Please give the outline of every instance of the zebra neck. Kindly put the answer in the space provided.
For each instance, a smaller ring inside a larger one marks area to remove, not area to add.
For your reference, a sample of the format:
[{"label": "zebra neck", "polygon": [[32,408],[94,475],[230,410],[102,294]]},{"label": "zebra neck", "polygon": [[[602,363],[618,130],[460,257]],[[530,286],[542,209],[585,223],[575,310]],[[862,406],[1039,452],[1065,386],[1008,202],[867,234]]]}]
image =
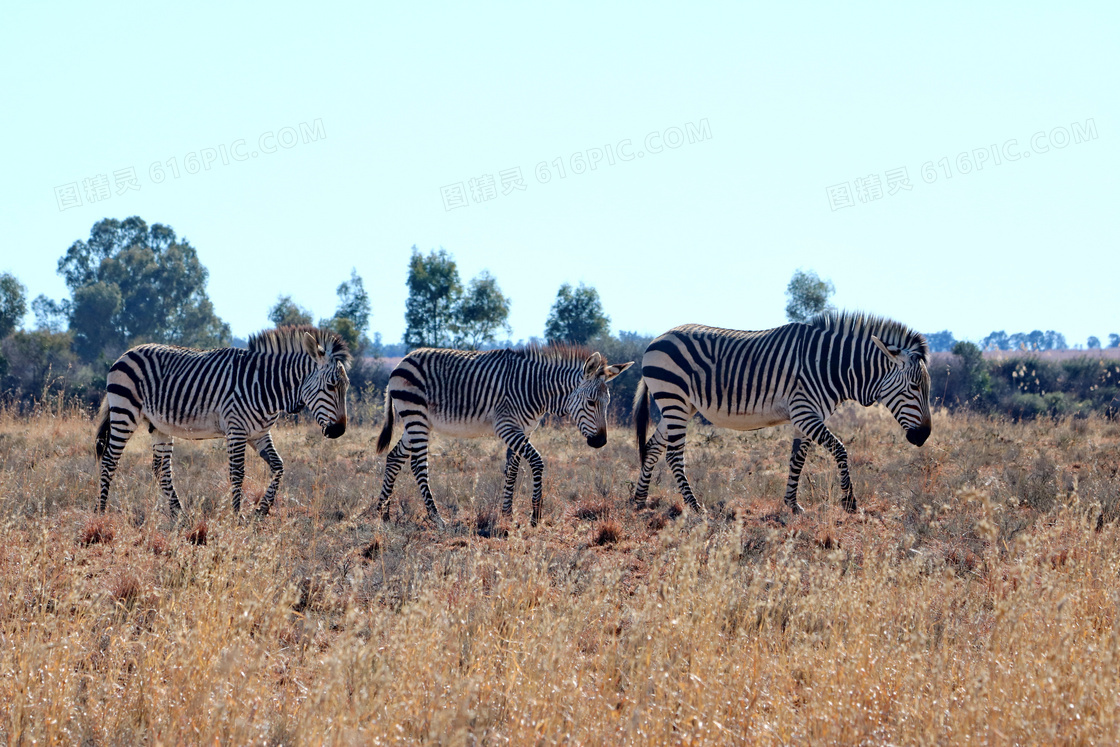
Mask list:
[{"label": "zebra neck", "polygon": [[582,379],[582,362],[577,369],[570,362],[566,365],[556,362],[550,362],[542,366],[534,378],[537,384],[536,388],[541,408],[545,412],[558,415],[566,414],[569,397],[579,384]]},{"label": "zebra neck", "polygon": [[282,354],[258,353],[256,365],[256,377],[259,388],[262,405],[271,413],[278,413],[282,411],[296,412],[304,405],[299,400],[299,390],[304,380],[315,368],[314,362],[308,355],[286,353]]}]

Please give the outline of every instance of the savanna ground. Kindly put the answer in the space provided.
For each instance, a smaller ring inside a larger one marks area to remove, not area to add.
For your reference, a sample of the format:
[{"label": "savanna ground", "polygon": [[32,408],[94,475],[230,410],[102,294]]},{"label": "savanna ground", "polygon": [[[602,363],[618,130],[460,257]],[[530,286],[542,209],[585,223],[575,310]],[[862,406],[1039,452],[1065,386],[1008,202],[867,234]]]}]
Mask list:
[{"label": "savanna ground", "polygon": [[[651,492],[653,507],[636,512],[628,503],[636,456],[631,432],[615,428],[605,449],[592,452],[570,426],[547,428],[534,438],[546,460],[545,518],[539,528],[528,527],[528,473],[523,467],[512,522],[497,515],[504,448],[495,440],[433,442],[431,479],[449,528],[441,533],[427,523],[413,480],[402,472],[389,525],[361,512],[376,495],[383,461],[372,454],[373,425],[354,427],[339,441],[325,441],[312,425],[287,425],[275,434],[288,471],[273,516],[238,523],[231,517],[223,442],[178,442],[174,469],[188,517],[172,526],[149,468],[149,437],[138,434],[125,453],[105,518],[91,512],[96,493],[92,422],[83,413],[43,410],[29,418],[0,412],[0,738],[9,743],[439,744],[974,743],[1114,743],[1120,740],[1119,590],[1120,424],[1092,418],[1021,423],[937,412],[930,442],[916,450],[883,410],[844,410],[832,422],[849,447],[861,515],[843,514],[833,460],[818,448],[811,453],[801,487],[806,514],[795,519],[780,506],[790,442],[786,428],[741,434],[693,424],[687,452],[694,486],[709,512],[700,518],[682,510],[671,476],[662,464]],[[268,481],[263,461],[248,461],[247,494],[258,498]]]}]

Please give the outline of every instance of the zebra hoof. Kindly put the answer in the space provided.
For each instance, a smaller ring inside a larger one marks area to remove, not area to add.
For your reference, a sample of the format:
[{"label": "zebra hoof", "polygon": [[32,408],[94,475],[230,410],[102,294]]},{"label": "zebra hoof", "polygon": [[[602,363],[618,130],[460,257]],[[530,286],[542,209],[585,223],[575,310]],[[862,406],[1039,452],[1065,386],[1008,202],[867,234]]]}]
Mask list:
[{"label": "zebra hoof", "polygon": [[856,500],[854,498],[842,500],[842,506],[845,511],[850,514],[853,514],[857,512],[858,508]]},{"label": "zebra hoof", "polygon": [[792,502],[794,503],[788,504],[790,508],[793,515],[800,515],[804,513],[804,510],[797,501]]},{"label": "zebra hoof", "polygon": [[435,512],[431,512],[429,515],[429,519],[437,528],[442,530],[446,528],[446,523],[439,514]]}]

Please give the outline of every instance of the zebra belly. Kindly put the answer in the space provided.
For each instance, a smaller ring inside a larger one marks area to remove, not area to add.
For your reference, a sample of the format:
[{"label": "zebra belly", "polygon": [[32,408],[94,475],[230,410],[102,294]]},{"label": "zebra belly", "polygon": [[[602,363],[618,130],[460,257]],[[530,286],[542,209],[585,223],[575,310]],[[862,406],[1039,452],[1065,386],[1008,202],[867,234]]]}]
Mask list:
[{"label": "zebra belly", "polygon": [[157,414],[144,412],[144,416],[148,419],[157,431],[178,438],[193,440],[220,438],[225,436],[218,413],[213,413],[199,416],[183,422],[171,423]]},{"label": "zebra belly", "polygon": [[726,410],[717,413],[700,408],[700,413],[715,426],[744,431],[754,430],[784,424],[790,422],[787,414],[775,410],[771,410],[738,414],[728,414]]},{"label": "zebra belly", "polygon": [[433,431],[452,437],[465,438],[475,438],[495,435],[493,423],[490,419],[455,420],[444,418],[430,412],[430,424]]}]

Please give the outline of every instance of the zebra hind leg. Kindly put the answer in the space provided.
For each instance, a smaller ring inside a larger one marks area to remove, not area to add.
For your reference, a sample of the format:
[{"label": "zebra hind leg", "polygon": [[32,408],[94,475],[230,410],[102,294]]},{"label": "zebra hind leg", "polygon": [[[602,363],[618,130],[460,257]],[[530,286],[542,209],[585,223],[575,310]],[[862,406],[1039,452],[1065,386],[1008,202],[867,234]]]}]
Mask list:
[{"label": "zebra hind leg", "polygon": [[646,455],[640,469],[640,475],[634,493],[633,498],[636,508],[645,508],[653,469],[660,458],[665,448],[666,442],[665,432],[659,427],[646,442]]},{"label": "zebra hind leg", "polygon": [[674,443],[668,445],[666,459],[673,471],[677,481],[679,490],[687,504],[696,512],[703,513],[703,509],[697,500],[688,481],[685,470],[684,445],[683,432],[680,439]]},{"label": "zebra hind leg", "polygon": [[408,456],[408,450],[403,437],[388,454],[384,469],[382,486],[377,505],[377,511],[384,522],[388,522],[390,518],[390,507],[389,502],[394,486],[397,477]]},{"label": "zebra hind leg", "polygon": [[799,480],[805,461],[808,450],[811,443],[806,439],[799,436],[794,438],[789,466],[789,475],[784,500],[785,504],[789,507],[795,516],[804,512],[797,500],[797,495]]},{"label": "zebra hind leg", "polygon": [[246,438],[244,433],[227,433],[226,436],[232,496],[232,508],[235,516],[239,516],[243,496],[242,487],[244,476],[244,465]]},{"label": "zebra hind leg", "polygon": [[445,523],[439,514],[434,498],[430,489],[427,460],[427,430],[411,433],[406,432],[405,436],[409,441],[411,448],[411,468],[425,503],[429,518],[434,523],[441,528],[445,527]]},{"label": "zebra hind leg", "polygon": [[512,514],[512,509],[513,499],[520,462],[520,455],[508,446],[504,471],[505,478],[503,492],[503,497],[501,510],[502,514],[508,516]]},{"label": "zebra hind leg", "polygon": [[181,511],[182,506],[175,490],[173,482],[172,464],[173,440],[172,436],[157,431],[152,434],[153,438],[152,445],[153,454],[152,469],[160,485],[161,491],[167,502],[171,518],[175,519]]},{"label": "zebra hind leg", "polygon": [[268,515],[277,493],[284,473],[284,462],[275,449],[270,432],[266,432],[263,436],[256,440],[254,445],[260,456],[269,466],[272,477],[269,485],[257,508],[257,515],[262,518]]},{"label": "zebra hind leg", "polygon": [[100,458],[100,469],[98,511],[103,513],[107,507],[110,486],[112,481],[125,445],[137,427],[137,423],[132,414],[128,412],[119,413],[123,417],[113,417],[117,413],[111,411],[107,437]]}]

